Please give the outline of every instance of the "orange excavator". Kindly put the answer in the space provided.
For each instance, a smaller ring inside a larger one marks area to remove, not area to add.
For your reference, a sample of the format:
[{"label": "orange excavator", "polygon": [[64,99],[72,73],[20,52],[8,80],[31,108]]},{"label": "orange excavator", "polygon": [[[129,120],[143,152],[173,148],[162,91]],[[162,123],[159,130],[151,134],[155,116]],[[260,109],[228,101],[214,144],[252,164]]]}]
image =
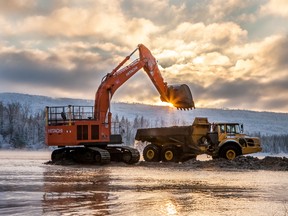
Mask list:
[{"label": "orange excavator", "polygon": [[[110,111],[110,102],[112,97],[116,90],[138,71],[143,68],[160,94],[160,99],[164,102],[172,103],[178,109],[187,110],[195,108],[193,98],[190,90],[188,86],[184,84],[180,85],[167,85],[160,73],[156,60],[148,49],[140,43],[137,48],[129,55],[111,72],[104,76],[95,96],[95,102],[94,106],[73,106],[75,105],[46,107],[46,124],[45,133],[46,131],[45,141],[48,146],[59,146],[52,153],[51,158],[52,162],[55,162],[67,159],[71,159],[79,163],[100,164],[105,164],[111,161],[121,161],[129,164],[138,163],[140,156],[138,150],[122,144],[122,137],[117,131],[117,126],[112,121],[112,115]],[[138,49],[140,57],[127,66],[123,66]]]}]

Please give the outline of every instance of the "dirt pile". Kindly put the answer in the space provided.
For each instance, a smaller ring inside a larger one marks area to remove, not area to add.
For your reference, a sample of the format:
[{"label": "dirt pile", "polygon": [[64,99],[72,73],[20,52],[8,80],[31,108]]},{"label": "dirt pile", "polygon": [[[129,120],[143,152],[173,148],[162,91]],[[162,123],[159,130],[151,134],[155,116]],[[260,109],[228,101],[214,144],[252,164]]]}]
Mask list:
[{"label": "dirt pile", "polygon": [[186,167],[204,168],[207,169],[211,168],[228,169],[259,170],[283,171],[288,171],[288,158],[284,157],[271,157],[269,156],[262,159],[256,158],[257,157],[245,156],[240,156],[231,161],[222,158],[206,161],[190,160],[182,164]]}]

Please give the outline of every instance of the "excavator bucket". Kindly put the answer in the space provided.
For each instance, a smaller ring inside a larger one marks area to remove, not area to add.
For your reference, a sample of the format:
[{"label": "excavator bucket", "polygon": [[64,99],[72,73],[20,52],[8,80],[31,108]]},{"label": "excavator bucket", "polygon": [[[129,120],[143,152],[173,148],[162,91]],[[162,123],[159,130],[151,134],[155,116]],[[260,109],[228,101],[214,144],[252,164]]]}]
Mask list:
[{"label": "excavator bucket", "polygon": [[194,102],[193,99],[192,94],[189,87],[185,84],[181,84],[183,85],[174,85],[168,86],[168,100],[167,102],[171,103],[175,107],[182,110],[182,109],[187,110],[195,108]]}]

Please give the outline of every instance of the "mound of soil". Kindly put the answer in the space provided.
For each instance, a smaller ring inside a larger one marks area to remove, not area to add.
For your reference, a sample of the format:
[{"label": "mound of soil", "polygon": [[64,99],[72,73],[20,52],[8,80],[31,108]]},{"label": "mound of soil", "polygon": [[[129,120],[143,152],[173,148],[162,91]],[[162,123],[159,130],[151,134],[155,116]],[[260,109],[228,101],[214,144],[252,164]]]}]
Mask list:
[{"label": "mound of soil", "polygon": [[224,159],[221,158],[207,161],[189,160],[189,161],[183,163],[183,165],[188,167],[203,168],[209,168],[230,169],[236,169],[261,170],[282,171],[288,171],[288,158],[284,157],[272,157],[268,156],[262,159],[256,158],[257,157],[245,156],[240,156],[231,161]]}]

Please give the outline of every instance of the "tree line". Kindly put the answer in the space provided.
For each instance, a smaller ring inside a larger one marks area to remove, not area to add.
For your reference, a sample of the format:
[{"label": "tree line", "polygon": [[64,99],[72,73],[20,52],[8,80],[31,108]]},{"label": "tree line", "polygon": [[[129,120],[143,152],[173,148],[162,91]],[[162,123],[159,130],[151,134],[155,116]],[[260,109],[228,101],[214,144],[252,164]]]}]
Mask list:
[{"label": "tree line", "polygon": [[[30,105],[22,105],[17,102],[10,103],[5,105],[0,101],[0,148],[28,148],[35,149],[48,148],[45,144],[45,112],[32,113]],[[131,120],[124,116],[119,117],[117,114],[113,118],[112,133],[118,133],[122,135],[123,142],[128,145],[134,145],[135,140],[134,139],[136,132],[138,128],[163,127],[171,125],[188,125],[189,123],[175,119],[170,122],[166,122],[163,118],[148,119],[143,116],[137,116],[132,120]],[[255,136],[260,137],[263,149],[263,152],[278,153],[288,153],[288,134],[278,135],[262,135],[260,132],[252,135]]]},{"label": "tree line", "polygon": [[41,148],[45,147],[44,143],[45,135],[45,129],[44,112],[40,112],[35,114],[31,113],[29,105],[22,105],[17,102],[10,103],[5,105],[0,101],[0,144],[4,144],[8,147],[13,148]]},{"label": "tree line", "polygon": [[275,154],[282,153],[288,153],[288,134],[276,135],[264,135],[259,132],[251,135],[252,136],[260,137],[261,143],[263,149],[262,152],[267,152]]}]

